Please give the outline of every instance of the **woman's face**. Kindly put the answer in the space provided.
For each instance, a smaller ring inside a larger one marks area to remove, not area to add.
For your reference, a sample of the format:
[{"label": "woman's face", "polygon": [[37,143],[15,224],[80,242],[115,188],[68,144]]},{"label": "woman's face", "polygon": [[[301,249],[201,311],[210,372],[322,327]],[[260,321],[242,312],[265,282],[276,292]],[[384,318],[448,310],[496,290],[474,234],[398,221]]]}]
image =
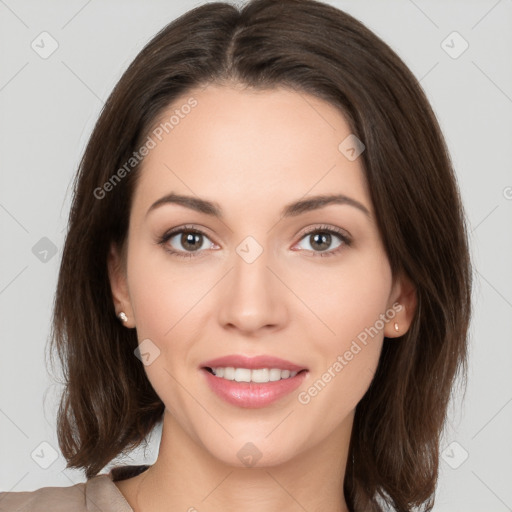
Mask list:
[{"label": "woman's face", "polygon": [[[128,313],[127,327],[136,327],[148,378],[177,425],[201,447],[223,462],[242,467],[252,455],[259,465],[274,465],[288,460],[309,449],[350,433],[354,410],[368,388],[377,366],[384,336],[403,335],[410,321],[404,306],[404,282],[394,281],[378,231],[357,146],[342,115],[333,106],[312,96],[283,89],[258,92],[232,87],[211,86],[185,94],[161,117],[167,128],[155,124],[133,200],[129,226],[125,272],[110,273],[116,308]],[[154,203],[171,194],[188,197],[189,201]],[[317,197],[345,196],[337,201],[314,201]],[[114,250],[109,261],[112,271],[119,256]],[[212,374],[206,367],[228,368]],[[209,362],[232,355],[236,360]],[[287,378],[286,367],[298,373]],[[246,361],[259,355],[265,359]]]}]

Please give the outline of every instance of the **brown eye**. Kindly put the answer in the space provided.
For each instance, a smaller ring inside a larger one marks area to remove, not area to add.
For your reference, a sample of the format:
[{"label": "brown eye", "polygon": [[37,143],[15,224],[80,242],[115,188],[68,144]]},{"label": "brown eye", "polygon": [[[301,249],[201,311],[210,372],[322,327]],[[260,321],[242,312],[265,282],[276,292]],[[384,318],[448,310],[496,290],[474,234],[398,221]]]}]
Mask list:
[{"label": "brown eye", "polygon": [[328,233],[315,233],[310,235],[309,236],[310,244],[313,248],[318,250],[323,251],[327,250],[330,246],[332,242],[332,235]]},{"label": "brown eye", "polygon": [[[190,250],[194,251],[201,247],[202,243],[202,239],[203,235],[199,233],[195,232],[183,232],[179,238],[179,242],[185,250]],[[176,236],[172,238],[177,238]]]},{"label": "brown eye", "polygon": [[316,227],[305,234],[301,240],[305,240],[307,242],[307,246],[302,248],[313,253],[312,256],[330,256],[336,254],[343,249],[344,246],[350,246],[351,241],[349,237],[337,229],[324,227]]},{"label": "brown eye", "polygon": [[[195,257],[200,255],[204,249],[212,248],[213,244],[209,239],[206,234],[199,230],[195,229],[188,229],[184,227],[181,227],[170,232],[161,237],[158,243],[162,245],[166,251],[173,255],[185,257]],[[209,243],[206,242],[208,239]]]}]

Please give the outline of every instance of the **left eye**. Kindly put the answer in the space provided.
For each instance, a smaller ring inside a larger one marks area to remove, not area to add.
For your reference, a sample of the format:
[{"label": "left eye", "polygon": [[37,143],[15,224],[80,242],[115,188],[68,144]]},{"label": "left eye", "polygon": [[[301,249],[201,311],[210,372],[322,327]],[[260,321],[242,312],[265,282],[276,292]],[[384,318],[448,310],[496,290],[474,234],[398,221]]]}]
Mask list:
[{"label": "left eye", "polygon": [[[318,230],[318,228],[305,234],[301,240],[306,241],[309,246],[304,249],[313,252],[313,256],[329,256],[335,254],[340,251],[342,245],[350,245],[350,240],[343,234],[332,229],[323,228]],[[328,249],[333,244],[333,236],[339,240],[338,244],[334,248]]]}]

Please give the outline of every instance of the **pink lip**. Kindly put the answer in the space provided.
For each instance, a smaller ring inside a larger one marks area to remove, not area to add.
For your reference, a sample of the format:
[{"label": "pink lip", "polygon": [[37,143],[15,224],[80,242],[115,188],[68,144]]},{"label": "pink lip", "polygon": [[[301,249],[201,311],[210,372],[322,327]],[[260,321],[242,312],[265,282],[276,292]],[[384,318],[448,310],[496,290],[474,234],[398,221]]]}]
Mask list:
[{"label": "pink lip", "polygon": [[268,355],[262,355],[253,357],[249,357],[240,355],[229,355],[226,356],[207,361],[201,364],[202,368],[208,367],[209,368],[224,367],[245,368],[249,369],[274,368],[298,372],[306,368],[295,364],[283,359]]},{"label": "pink lip", "polygon": [[245,408],[259,408],[264,407],[276,401],[289,394],[299,387],[306,375],[307,371],[300,372],[296,376],[276,381],[264,383],[244,382],[239,382],[227,380],[214,375],[204,368],[200,369],[204,375],[211,390],[215,392],[220,398],[233,405]]},{"label": "pink lip", "polygon": [[[299,387],[306,375],[307,369],[282,359],[271,356],[264,355],[253,357],[249,357],[237,355],[231,355],[204,362],[201,366],[201,371],[204,375],[211,390],[215,392],[220,398],[233,405],[246,408],[257,408],[264,407],[287,395]],[[250,369],[273,368],[298,372],[294,377],[265,383],[243,382],[230,381],[216,376],[209,372],[206,368],[215,368],[223,367],[246,368]]]}]

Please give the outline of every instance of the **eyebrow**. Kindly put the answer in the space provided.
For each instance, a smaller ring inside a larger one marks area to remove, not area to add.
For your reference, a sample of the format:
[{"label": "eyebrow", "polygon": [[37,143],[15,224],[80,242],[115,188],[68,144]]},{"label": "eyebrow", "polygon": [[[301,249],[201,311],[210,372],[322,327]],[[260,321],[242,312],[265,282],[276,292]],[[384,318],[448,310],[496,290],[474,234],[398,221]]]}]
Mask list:
[{"label": "eyebrow", "polygon": [[[370,217],[370,212],[363,204],[354,199],[342,194],[337,194],[333,195],[321,195],[313,196],[307,199],[302,199],[285,206],[281,212],[281,218],[292,217],[322,208],[332,204],[348,205],[358,209]],[[147,211],[146,216],[152,211],[165,204],[177,204],[204,214],[223,219],[222,209],[218,203],[196,197],[177,194],[175,193],[169,193],[153,203]]]}]

